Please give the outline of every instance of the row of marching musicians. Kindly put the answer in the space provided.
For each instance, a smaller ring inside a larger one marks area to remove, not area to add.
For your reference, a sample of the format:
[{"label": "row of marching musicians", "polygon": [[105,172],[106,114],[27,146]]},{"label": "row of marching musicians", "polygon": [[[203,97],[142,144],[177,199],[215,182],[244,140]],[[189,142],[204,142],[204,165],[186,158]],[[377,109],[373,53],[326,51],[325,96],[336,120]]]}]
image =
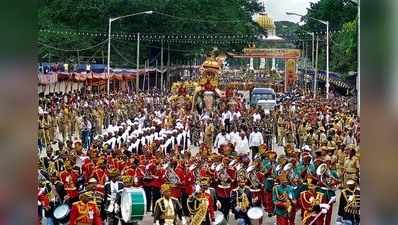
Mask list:
[{"label": "row of marching musicians", "polygon": [[[79,184],[79,168],[73,167],[66,161],[64,170],[50,174],[50,182],[44,182],[39,190],[39,202],[44,208],[48,208],[48,200],[55,198],[63,199],[61,203],[69,202],[72,206],[69,211],[68,204],[58,204],[52,212],[57,222],[68,222],[72,225],[79,224],[97,224],[106,219],[108,224],[118,224],[119,220],[124,224],[136,223],[142,220],[147,211],[153,211],[155,224],[176,223],[170,219],[178,215],[183,223],[189,222],[193,225],[214,223],[218,225],[227,222],[231,211],[240,224],[261,223],[265,212],[269,216],[276,216],[277,224],[294,224],[296,212],[301,211],[302,224],[331,224],[331,216],[337,187],[342,187],[341,180],[333,164],[325,163],[320,159],[313,159],[310,153],[304,151],[299,154],[282,155],[277,159],[275,151],[260,151],[252,162],[248,156],[227,157],[218,154],[208,155],[199,154],[192,158],[188,152],[181,157],[169,158],[154,156],[151,162],[145,158],[149,156],[141,156],[139,160],[128,161],[123,169],[110,168],[111,162],[118,159],[97,160],[97,166],[92,171],[90,176],[84,184]],[[357,180],[348,180],[342,192],[339,209],[339,215],[355,224],[359,222],[359,191],[356,185]],[[91,160],[85,160],[81,168],[86,169]],[[82,192],[78,200],[79,192]]]}]

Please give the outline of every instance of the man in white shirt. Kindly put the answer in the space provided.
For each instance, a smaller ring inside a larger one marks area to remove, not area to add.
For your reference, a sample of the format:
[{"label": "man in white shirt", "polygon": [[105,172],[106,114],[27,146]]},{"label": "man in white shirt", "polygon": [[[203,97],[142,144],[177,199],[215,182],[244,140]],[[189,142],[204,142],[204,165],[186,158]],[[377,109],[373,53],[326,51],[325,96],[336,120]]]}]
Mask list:
[{"label": "man in white shirt", "polygon": [[254,123],[260,120],[261,120],[261,116],[258,112],[258,111],[257,109],[253,115],[253,121]]},{"label": "man in white shirt", "polygon": [[231,142],[234,146],[236,146],[238,141],[240,140],[240,133],[238,131],[236,126],[233,126],[235,127],[231,130],[233,131],[229,133]]},{"label": "man in white shirt", "polygon": [[229,109],[225,111],[224,111],[221,116],[222,116],[222,122],[225,128],[227,133],[231,132],[230,131],[230,123],[232,119],[232,114]]},{"label": "man in white shirt", "polygon": [[262,133],[260,132],[258,127],[257,126],[250,135],[249,138],[249,144],[250,148],[252,151],[252,159],[254,159],[254,158],[258,152],[259,148],[259,145],[263,144],[264,142]]},{"label": "man in white shirt", "polygon": [[232,121],[230,122],[235,121],[236,122],[241,116],[241,114],[239,110],[237,109],[236,108],[232,115]]},{"label": "man in white shirt", "polygon": [[239,135],[238,138],[239,138],[236,144],[235,148],[238,155],[250,155],[249,142],[245,134],[246,133],[242,131]]},{"label": "man in white shirt", "polygon": [[216,137],[214,144],[214,150],[217,154],[218,153],[218,149],[219,149],[221,145],[226,144],[230,142],[230,135],[226,133],[225,129],[224,128],[221,130],[221,134],[220,132]]}]

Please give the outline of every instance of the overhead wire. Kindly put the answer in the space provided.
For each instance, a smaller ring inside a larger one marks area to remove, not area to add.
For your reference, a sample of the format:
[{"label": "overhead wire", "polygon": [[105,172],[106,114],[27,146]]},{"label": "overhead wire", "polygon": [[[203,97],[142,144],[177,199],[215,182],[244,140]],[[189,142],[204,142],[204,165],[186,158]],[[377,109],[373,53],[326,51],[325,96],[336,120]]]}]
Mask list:
[{"label": "overhead wire", "polygon": [[45,46],[45,47],[60,51],[69,52],[79,52],[89,50],[97,47],[102,45],[108,41],[108,39],[106,39],[96,44],[95,45],[80,49],[65,49],[49,45],[44,43],[40,41],[38,41],[39,44]]}]

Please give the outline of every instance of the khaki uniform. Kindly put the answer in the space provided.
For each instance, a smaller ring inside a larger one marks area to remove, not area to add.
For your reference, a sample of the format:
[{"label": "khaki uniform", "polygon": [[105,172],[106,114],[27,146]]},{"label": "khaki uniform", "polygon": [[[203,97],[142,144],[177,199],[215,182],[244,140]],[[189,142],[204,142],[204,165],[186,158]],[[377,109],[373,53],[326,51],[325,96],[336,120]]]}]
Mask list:
[{"label": "khaki uniform", "polygon": [[213,145],[214,129],[213,123],[210,123],[206,128],[205,130],[203,143],[204,143],[210,147],[214,146]]},{"label": "khaki uniform", "polygon": [[353,158],[346,157],[345,159],[344,166],[344,184],[350,179],[352,179],[357,182],[358,180],[359,162],[359,158],[355,156],[351,157]]},{"label": "khaki uniform", "polygon": [[102,130],[104,126],[105,114],[104,110],[103,108],[99,108],[98,114],[99,116],[99,125],[98,125],[100,129],[100,130],[102,134]]},{"label": "khaki uniform", "polygon": [[69,114],[70,116],[68,121],[69,123],[69,127],[70,129],[69,134],[68,132],[70,138],[75,135],[76,125],[76,121],[77,123],[76,118],[77,116],[75,111],[73,111]]},{"label": "khaki uniform", "polygon": [[278,144],[282,144],[283,139],[285,131],[284,133],[284,125],[282,117],[280,117],[282,116],[278,117],[277,121],[277,125],[278,141],[277,139]]},{"label": "khaki uniform", "polygon": [[38,119],[38,138],[43,142],[45,142],[42,144],[46,145],[44,125],[44,122],[42,118],[42,120]]},{"label": "khaki uniform", "polygon": [[49,132],[49,137],[50,141],[53,141],[55,139],[56,133],[56,129],[57,125],[56,118],[53,116],[48,116]]},{"label": "khaki uniform", "polygon": [[298,131],[299,135],[299,142],[301,146],[298,147],[302,147],[305,142],[307,132],[306,129],[303,124],[300,124]]},{"label": "khaki uniform", "polygon": [[49,130],[50,126],[48,116],[47,118],[45,117],[42,122],[42,126],[44,127],[44,135],[45,143],[48,145],[50,142],[50,132]]}]

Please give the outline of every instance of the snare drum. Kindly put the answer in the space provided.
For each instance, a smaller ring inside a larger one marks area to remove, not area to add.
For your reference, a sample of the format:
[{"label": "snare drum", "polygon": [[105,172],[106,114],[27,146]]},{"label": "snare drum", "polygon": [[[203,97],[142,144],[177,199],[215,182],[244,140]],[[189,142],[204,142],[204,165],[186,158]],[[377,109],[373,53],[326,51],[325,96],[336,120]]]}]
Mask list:
[{"label": "snare drum", "polygon": [[56,207],[53,213],[53,215],[56,220],[57,221],[62,224],[67,223],[69,220],[70,209],[68,205],[67,204],[63,204],[57,207]]},{"label": "snare drum", "polygon": [[252,225],[261,224],[261,222],[260,222],[264,215],[264,212],[262,208],[260,207],[253,207],[248,210],[247,214],[251,221],[251,223]]},{"label": "snare drum", "polygon": [[216,211],[215,214],[215,222],[211,225],[228,225],[228,224],[225,218],[223,213],[220,211]]},{"label": "snare drum", "polygon": [[122,191],[121,198],[121,215],[124,222],[129,223],[136,221],[140,221],[144,219],[143,218],[146,212],[146,199],[144,190],[141,188],[126,188]]}]

